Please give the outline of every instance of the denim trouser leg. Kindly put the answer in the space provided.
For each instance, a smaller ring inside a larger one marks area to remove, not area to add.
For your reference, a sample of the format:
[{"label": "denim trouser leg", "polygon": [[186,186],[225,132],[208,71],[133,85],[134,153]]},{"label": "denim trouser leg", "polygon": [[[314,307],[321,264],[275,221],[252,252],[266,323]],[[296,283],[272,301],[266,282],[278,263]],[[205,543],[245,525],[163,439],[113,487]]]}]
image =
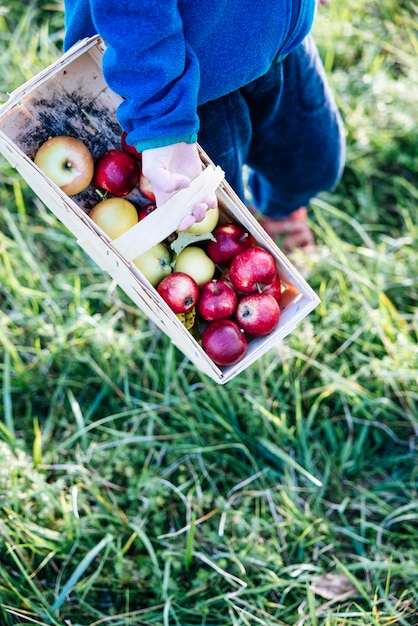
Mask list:
[{"label": "denim trouser leg", "polygon": [[340,177],[344,164],[345,146],[343,126],[327,82],[324,70],[312,38],[308,36],[302,44],[281,62],[274,64],[266,75],[254,81],[240,90],[199,107],[200,124],[199,141],[212,159],[224,169],[227,180],[243,199],[242,165],[247,164],[251,169],[249,183],[254,205],[265,214],[274,217],[284,216],[303,205],[307,205],[312,198],[322,191],[332,189]]}]

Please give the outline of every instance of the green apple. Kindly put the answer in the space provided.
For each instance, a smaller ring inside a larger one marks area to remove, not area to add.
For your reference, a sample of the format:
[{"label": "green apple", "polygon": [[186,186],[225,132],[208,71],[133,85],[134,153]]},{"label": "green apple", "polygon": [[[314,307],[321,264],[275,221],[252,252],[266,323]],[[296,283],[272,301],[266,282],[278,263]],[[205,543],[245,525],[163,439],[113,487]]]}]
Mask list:
[{"label": "green apple", "polygon": [[185,232],[197,235],[205,234],[210,233],[214,230],[218,223],[219,219],[219,209],[217,206],[207,210],[206,214],[202,221],[196,222],[188,229]]},{"label": "green apple", "polygon": [[154,246],[144,253],[133,260],[134,264],[151,284],[156,287],[163,278],[172,272],[171,261],[171,255],[165,246],[161,243]]},{"label": "green apple", "polygon": [[115,239],[135,225],[138,221],[138,213],[136,207],[129,201],[125,199],[117,197],[111,197],[100,202],[90,211],[89,216],[111,239]]},{"label": "green apple", "polygon": [[196,246],[188,246],[181,251],[178,255],[175,262],[174,269],[177,272],[182,272],[192,277],[199,286],[200,286],[209,281],[213,278],[216,268],[215,264],[209,257],[204,250]]}]

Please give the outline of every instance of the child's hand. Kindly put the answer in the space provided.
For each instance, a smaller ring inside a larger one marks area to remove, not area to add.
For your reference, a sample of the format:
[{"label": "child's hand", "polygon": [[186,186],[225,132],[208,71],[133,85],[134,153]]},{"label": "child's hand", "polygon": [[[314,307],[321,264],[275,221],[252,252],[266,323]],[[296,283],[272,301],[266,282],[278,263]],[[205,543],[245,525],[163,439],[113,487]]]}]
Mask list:
[{"label": "child's hand", "polygon": [[[191,181],[202,172],[202,165],[196,145],[182,142],[162,147],[144,150],[142,154],[142,170],[151,182],[158,207],[175,192],[189,186]],[[214,194],[202,200],[194,207],[192,215],[186,217],[182,222],[179,229],[186,230],[196,221],[201,221],[209,208],[215,207],[217,202]]]}]

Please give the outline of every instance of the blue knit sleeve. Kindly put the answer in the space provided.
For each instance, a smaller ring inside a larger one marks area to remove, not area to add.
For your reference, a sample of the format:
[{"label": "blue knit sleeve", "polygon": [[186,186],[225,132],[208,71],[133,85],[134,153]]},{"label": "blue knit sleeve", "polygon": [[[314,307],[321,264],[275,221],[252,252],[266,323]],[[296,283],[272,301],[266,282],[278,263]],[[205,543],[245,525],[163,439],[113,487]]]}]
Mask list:
[{"label": "blue knit sleeve", "polygon": [[90,0],[91,15],[95,27],[108,46],[103,59],[103,68],[105,79],[109,86],[124,99],[118,110],[118,120],[128,133],[127,141],[139,149],[151,146],[166,145],[173,138],[191,142],[196,140],[198,127],[197,104],[199,85],[199,62],[184,38],[182,20],[177,8],[177,0],[124,0],[123,9],[119,0]]}]

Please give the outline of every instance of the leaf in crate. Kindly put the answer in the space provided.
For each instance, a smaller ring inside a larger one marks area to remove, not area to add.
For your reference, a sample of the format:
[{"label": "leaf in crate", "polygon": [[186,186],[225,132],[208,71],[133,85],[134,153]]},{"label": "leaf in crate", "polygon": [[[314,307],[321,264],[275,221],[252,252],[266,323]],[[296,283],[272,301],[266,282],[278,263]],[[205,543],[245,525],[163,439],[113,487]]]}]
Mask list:
[{"label": "leaf in crate", "polygon": [[194,325],[196,315],[196,311],[194,306],[193,308],[186,312],[182,313],[176,314],[179,320],[180,320],[187,330],[190,330]]},{"label": "leaf in crate", "polygon": [[183,232],[179,232],[176,240],[171,243],[171,248],[176,256],[185,248],[190,245],[192,245],[201,241],[210,240],[214,240],[214,236],[211,232],[198,235],[191,233]]}]

